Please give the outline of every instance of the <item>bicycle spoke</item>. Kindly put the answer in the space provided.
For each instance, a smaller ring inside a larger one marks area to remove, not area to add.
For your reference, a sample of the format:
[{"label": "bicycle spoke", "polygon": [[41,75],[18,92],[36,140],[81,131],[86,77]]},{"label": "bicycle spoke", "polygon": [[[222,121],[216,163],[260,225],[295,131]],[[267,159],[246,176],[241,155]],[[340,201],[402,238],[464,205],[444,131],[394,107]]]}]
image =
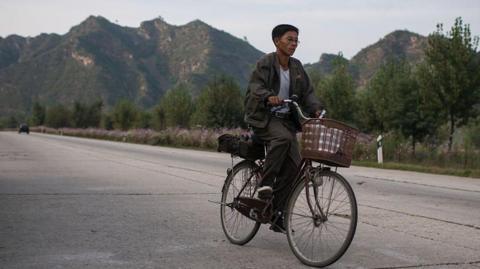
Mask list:
[{"label": "bicycle spoke", "polygon": [[313,218],[310,214],[310,216],[306,214],[290,213],[293,215],[306,218],[312,219]]},{"label": "bicycle spoke", "polygon": [[330,212],[337,212],[335,211],[346,205],[350,204],[350,202],[345,200],[349,199],[347,198],[349,197],[345,197],[344,200],[343,200],[340,202],[339,203],[335,208],[335,209]]}]

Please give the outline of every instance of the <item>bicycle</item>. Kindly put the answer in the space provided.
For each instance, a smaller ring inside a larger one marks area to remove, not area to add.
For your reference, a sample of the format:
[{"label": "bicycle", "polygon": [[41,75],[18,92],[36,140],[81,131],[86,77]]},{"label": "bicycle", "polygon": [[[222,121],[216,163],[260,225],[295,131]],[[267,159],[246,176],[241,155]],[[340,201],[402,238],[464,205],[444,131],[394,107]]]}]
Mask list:
[{"label": "bicycle", "polygon": [[[227,176],[223,185],[220,206],[220,212],[222,228],[229,241],[234,244],[243,245],[249,242],[256,234],[262,224],[271,224],[273,228],[278,225],[278,219],[283,217],[285,229],[280,231],[286,233],[289,245],[296,257],[304,264],[316,267],[325,267],[335,262],[345,253],[353,239],[355,233],[357,221],[357,207],[355,195],[348,181],[337,172],[337,167],[349,167],[353,148],[358,130],[336,121],[322,118],[307,118],[302,112],[298,104],[291,100],[283,100],[295,108],[302,121],[302,160],[291,191],[284,209],[273,208],[271,200],[262,200],[255,197],[258,183],[261,178],[264,164],[263,155],[259,153],[258,147],[250,154],[240,152],[248,143],[241,140],[235,141],[233,148],[222,150],[232,153],[232,168],[227,170]],[[243,157],[242,161],[233,166],[233,158],[238,156]]]}]

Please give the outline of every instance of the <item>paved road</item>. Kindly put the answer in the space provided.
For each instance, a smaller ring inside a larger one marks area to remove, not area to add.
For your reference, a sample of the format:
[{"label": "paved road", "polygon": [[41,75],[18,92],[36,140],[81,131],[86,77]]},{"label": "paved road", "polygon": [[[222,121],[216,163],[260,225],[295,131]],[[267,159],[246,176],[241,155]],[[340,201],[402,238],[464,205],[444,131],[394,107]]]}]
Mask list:
[{"label": "paved road", "polygon": [[[230,160],[226,154],[147,146],[40,134],[21,135],[14,133],[0,132],[0,268],[305,268],[290,251],[285,235],[271,232],[264,226],[250,243],[242,247],[230,244],[223,234],[220,223],[218,206],[207,201],[220,199],[220,189]],[[480,268],[480,179],[473,179],[353,167],[341,171],[353,185],[359,205],[359,223],[354,241],[344,257],[330,268]]]}]

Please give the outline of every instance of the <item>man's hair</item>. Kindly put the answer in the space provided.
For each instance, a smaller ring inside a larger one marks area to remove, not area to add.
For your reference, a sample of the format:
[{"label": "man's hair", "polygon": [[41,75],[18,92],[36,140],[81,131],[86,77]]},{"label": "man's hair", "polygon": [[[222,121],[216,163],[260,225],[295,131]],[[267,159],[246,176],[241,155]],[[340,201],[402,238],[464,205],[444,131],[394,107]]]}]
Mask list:
[{"label": "man's hair", "polygon": [[298,28],[292,25],[286,24],[280,24],[273,28],[272,33],[272,40],[275,41],[275,38],[281,38],[285,33],[289,31],[293,31],[297,33],[298,35],[299,31]]}]

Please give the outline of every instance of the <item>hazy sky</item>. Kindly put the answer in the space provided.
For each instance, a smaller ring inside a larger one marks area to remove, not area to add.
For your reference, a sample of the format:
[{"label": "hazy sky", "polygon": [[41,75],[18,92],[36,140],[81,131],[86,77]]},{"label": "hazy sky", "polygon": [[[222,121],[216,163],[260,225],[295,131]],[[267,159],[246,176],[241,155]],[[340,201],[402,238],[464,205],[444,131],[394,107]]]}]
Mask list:
[{"label": "hazy sky", "polygon": [[406,29],[426,36],[436,29],[436,24],[443,21],[444,29],[450,29],[455,18],[461,16],[465,22],[470,24],[472,35],[480,35],[480,1],[476,0],[363,0],[344,0],[340,1],[326,0],[207,0],[200,1],[176,0],[139,0],[135,1],[121,0],[0,0],[0,36],[5,37],[11,34],[18,34],[24,36],[35,36],[41,33],[54,33],[65,34],[73,26],[78,24],[90,15],[100,15],[115,23],[125,26],[138,27],[142,21],[151,20],[161,15],[169,24],[182,25],[194,20],[199,19],[218,29],[223,30],[239,38],[247,37],[248,41],[256,48],[265,52],[274,51],[270,36],[272,27],[281,23],[295,24],[300,30],[301,43],[294,55],[305,63],[317,61],[322,53],[337,53],[341,51],[345,57],[350,58],[363,48],[374,43],[387,34],[397,29]]}]

